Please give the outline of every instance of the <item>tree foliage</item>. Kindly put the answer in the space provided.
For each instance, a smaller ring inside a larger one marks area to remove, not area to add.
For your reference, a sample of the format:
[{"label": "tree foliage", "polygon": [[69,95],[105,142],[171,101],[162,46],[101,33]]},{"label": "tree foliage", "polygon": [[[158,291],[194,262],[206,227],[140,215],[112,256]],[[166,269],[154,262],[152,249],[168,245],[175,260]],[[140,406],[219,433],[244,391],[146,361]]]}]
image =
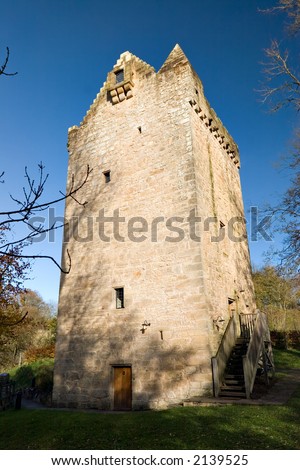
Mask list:
[{"label": "tree foliage", "polygon": [[26,290],[19,294],[18,299],[18,304],[22,310],[27,312],[26,318],[22,321],[6,327],[0,325],[0,369],[7,367],[11,367],[24,362],[30,362],[40,358],[49,357],[54,357],[54,351],[56,327],[56,318],[53,314],[53,310],[49,304],[45,303],[39,294],[30,290]]},{"label": "tree foliage", "polygon": [[274,331],[300,331],[300,289],[296,280],[285,275],[276,268],[272,266],[266,266],[259,270],[255,270],[253,274],[253,279],[255,288],[256,298],[258,308],[267,314],[270,329]]},{"label": "tree foliage", "polygon": [[[23,310],[20,301],[20,296],[23,291],[23,283],[29,270],[29,261],[22,259],[19,255],[21,254],[22,244],[17,246],[7,248],[6,252],[0,253],[0,330],[6,328],[14,326],[23,320],[27,314],[27,312]],[[5,245],[7,242],[12,228],[8,225],[2,225],[0,228],[0,245]],[[18,256],[12,256],[12,254],[16,254]]]}]

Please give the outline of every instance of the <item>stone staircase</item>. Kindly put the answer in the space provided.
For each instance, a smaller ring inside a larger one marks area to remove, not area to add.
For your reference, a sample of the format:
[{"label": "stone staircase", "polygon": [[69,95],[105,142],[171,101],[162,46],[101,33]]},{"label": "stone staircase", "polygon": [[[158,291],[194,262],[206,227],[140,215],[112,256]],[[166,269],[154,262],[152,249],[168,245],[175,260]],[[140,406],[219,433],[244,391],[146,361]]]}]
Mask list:
[{"label": "stone staircase", "polygon": [[220,390],[219,397],[230,398],[246,398],[245,384],[244,380],[243,367],[243,356],[246,355],[248,345],[248,341],[243,338],[238,338],[233,348],[226,366],[222,383]]}]

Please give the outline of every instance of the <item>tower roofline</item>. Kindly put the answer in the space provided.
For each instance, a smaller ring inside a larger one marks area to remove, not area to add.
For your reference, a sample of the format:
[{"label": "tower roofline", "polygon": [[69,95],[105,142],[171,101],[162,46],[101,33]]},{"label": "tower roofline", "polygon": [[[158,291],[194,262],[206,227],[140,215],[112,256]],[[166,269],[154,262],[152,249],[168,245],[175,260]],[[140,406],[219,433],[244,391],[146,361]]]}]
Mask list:
[{"label": "tower roofline", "polygon": [[159,73],[164,72],[169,69],[171,69],[175,66],[180,65],[190,64],[191,65],[188,59],[179,44],[177,43],[172,50],[163,64],[158,72]]},{"label": "tower roofline", "polygon": [[[178,43],[176,44],[157,73],[162,73],[178,65],[188,64],[192,67],[188,59],[182,49]],[[134,60],[142,66],[147,67],[151,71],[156,73],[154,67],[149,64],[141,59],[137,56],[127,50],[120,54],[120,55],[113,67],[111,71],[114,71],[124,65],[129,62]],[[102,96],[105,92],[108,85],[107,79],[103,84],[85,115],[79,125],[75,125],[68,128],[68,133],[78,129],[81,125],[85,124],[89,116],[97,105]]]},{"label": "tower roofline", "polygon": [[[106,79],[92,103],[79,126],[73,126],[68,129],[68,133],[78,130],[82,125],[86,124],[88,120],[95,111],[99,103],[108,93],[113,104],[117,103],[121,100],[127,99],[133,96],[135,79],[132,79],[134,69],[144,76],[154,74],[158,76],[170,72],[178,67],[187,67],[191,72],[194,77],[195,85],[201,93],[188,101],[198,116],[205,124],[224,150],[230,157],[238,168],[240,168],[240,162],[238,146],[211,106],[204,94],[203,85],[197,73],[193,68],[189,60],[179,44],[177,43],[171,51],[157,73],[152,66],[129,51],[121,53],[114,66],[108,74]],[[115,82],[115,76],[120,71],[126,71],[121,84]],[[119,96],[119,88],[123,94]],[[129,89],[129,93],[125,92]]]}]

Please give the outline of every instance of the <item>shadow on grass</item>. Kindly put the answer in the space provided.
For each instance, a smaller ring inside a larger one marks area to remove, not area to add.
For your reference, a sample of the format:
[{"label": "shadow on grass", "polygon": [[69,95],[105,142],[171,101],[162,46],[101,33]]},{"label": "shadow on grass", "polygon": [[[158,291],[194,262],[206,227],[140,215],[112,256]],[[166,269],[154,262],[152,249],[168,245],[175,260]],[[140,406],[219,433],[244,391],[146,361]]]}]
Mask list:
[{"label": "shadow on grass", "polygon": [[276,369],[282,369],[280,368],[289,369],[300,369],[300,351],[295,349],[283,350],[274,348],[273,350]]},{"label": "shadow on grass", "polygon": [[300,417],[300,387],[286,406],[248,406],[236,405],[184,408],[175,408],[164,411],[135,412],[110,414],[91,412],[79,412],[48,410],[23,410],[19,412],[11,411],[0,414],[0,440],[2,449],[109,449],[193,449],[198,450],[213,449],[286,449],[293,450],[300,449],[299,421]]}]

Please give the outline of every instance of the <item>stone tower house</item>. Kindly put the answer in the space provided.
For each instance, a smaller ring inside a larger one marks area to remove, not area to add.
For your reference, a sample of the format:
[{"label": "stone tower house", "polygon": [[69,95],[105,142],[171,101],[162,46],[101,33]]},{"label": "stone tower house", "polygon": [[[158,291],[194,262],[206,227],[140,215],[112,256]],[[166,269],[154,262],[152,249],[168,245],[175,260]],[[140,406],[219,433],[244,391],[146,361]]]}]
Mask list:
[{"label": "stone tower house", "polygon": [[85,208],[72,199],[67,200],[65,216],[68,223],[63,246],[63,263],[67,261],[67,249],[72,259],[72,268],[69,274],[61,276],[53,399],[54,405],[106,409],[136,409],[165,407],[195,396],[211,395],[213,391],[211,359],[216,353],[227,324],[234,313],[252,313],[255,307],[239,173],[240,161],[237,146],[205,98],[202,84],[182,50],[177,44],[159,71],[127,51],[121,55],[80,125],[70,128],[68,141],[69,159],[68,188],[72,183],[72,174],[79,180],[89,166],[94,170],[77,198],[88,202]]}]

